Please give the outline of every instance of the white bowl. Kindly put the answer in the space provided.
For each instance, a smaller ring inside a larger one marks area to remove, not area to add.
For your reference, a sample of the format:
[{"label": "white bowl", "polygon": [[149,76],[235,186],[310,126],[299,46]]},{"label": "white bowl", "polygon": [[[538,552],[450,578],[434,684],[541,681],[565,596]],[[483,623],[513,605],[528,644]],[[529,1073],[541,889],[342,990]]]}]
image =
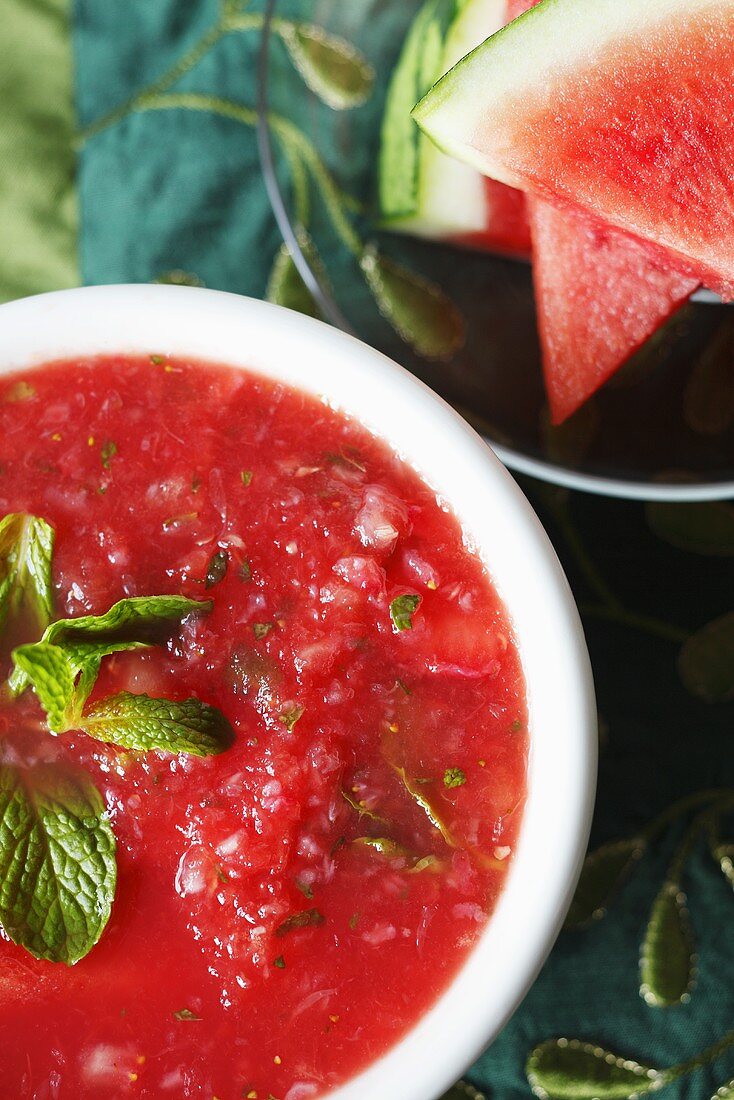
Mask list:
[{"label": "white bowl", "polygon": [[209,290],[163,286],[107,286],[65,291],[17,301],[0,307],[0,373],[57,358],[123,352],[182,355],[250,369],[321,396],[326,403],[352,415],[399,453],[454,510],[472,546],[486,564],[513,622],[527,685],[530,720],[528,795],[518,844],[504,890],[480,940],[435,1006],[383,1057],[330,1095],[333,1100],[433,1100],[452,1084],[497,1034],[521,1001],[551,949],[570,902],[587,844],[596,778],[596,712],[589,660],[575,603],[550,542],[517,485],[480,437],[444,402],[412,376],[378,352],[326,325],[270,304]]}]

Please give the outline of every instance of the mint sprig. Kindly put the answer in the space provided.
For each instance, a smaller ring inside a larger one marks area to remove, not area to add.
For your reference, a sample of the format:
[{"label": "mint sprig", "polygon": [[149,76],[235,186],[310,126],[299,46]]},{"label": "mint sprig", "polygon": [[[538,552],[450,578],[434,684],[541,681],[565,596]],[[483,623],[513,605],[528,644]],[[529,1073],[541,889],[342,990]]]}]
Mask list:
[{"label": "mint sprig", "polygon": [[[212,601],[197,601],[178,595],[135,597],[121,600],[103,614],[53,621],[51,575],[54,530],[41,518],[14,513],[0,521],[0,633],[11,615],[34,613],[43,638],[13,650],[14,669],[8,684],[16,697],[31,685],[46,715],[49,732],[58,735],[76,728],[101,742],[139,751],[153,750],[202,756],[223,752],[235,739],[231,726],[217,709],[194,698],[176,701],[123,692],[96,702],[84,713],[105,656],[163,643],[189,615],[211,611]],[[100,937],[109,918],[116,884],[115,841],[98,791],[87,776],[44,766],[22,769],[0,763],[0,924],[9,938],[39,958],[72,964],[88,953]]]},{"label": "mint sprig", "polygon": [[115,839],[100,795],[86,775],[47,767],[22,769],[7,765],[0,766],[0,923],[11,940],[39,958],[71,965],[83,957],[98,941],[109,918],[116,886]]},{"label": "mint sprig", "polygon": [[174,753],[186,753],[200,757],[219,754],[231,745],[234,738],[233,730],[220,711],[194,698],[178,702],[165,699],[152,698],[146,695],[123,692],[102,700],[90,708],[80,721],[80,728],[96,740],[134,750],[156,750]]},{"label": "mint sprig", "polygon": [[10,618],[32,616],[39,630],[44,630],[53,616],[53,593],[51,575],[51,565],[55,531],[44,519],[24,513],[11,513],[0,520],[0,630]]}]

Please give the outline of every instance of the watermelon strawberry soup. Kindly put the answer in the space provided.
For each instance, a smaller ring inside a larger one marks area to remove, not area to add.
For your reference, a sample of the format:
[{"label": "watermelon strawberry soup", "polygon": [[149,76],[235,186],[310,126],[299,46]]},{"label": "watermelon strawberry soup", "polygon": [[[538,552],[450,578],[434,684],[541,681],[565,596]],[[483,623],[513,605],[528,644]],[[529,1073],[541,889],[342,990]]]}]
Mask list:
[{"label": "watermelon strawberry soup", "polygon": [[0,1035],[5,1095],[16,1097],[187,1096],[295,1100],[321,1096],[386,1051],[434,1003],[482,933],[511,863],[525,798],[528,739],[525,687],[511,623],[481,563],[466,547],[458,521],[419,477],[366,429],[312,397],[247,372],[154,355],[59,362],[3,379],[0,391],[0,599],[5,685],[0,712]]}]

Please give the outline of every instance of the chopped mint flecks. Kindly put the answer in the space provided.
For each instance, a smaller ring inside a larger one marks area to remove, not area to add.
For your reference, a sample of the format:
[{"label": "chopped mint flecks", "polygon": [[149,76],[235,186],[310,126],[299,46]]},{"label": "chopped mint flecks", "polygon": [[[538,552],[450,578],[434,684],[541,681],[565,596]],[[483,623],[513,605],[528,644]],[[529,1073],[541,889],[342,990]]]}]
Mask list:
[{"label": "chopped mint flecks", "polygon": [[101,450],[101,458],[102,464],[105,469],[110,469],[112,459],[118,452],[118,448],[115,442],[111,440],[106,440],[103,444]]},{"label": "chopped mint flecks", "polygon": [[292,732],[296,724],[299,720],[304,712],[304,707],[298,704],[295,704],[279,714],[280,721],[285,725],[289,732]]},{"label": "chopped mint flecks", "polygon": [[457,767],[451,767],[446,769],[443,778],[444,786],[448,789],[459,787],[466,783],[466,776],[463,770]]},{"label": "chopped mint flecks", "polygon": [[276,928],[275,935],[281,937],[295,930],[310,927],[316,927],[324,924],[325,918],[317,908],[311,908],[291,915]]},{"label": "chopped mint flecks", "polygon": [[205,587],[210,588],[221,582],[224,578],[228,569],[229,559],[229,555],[227,551],[223,549],[219,549],[211,556],[208,566],[205,581]]},{"label": "chopped mint flecks", "polygon": [[421,597],[416,594],[404,594],[391,601],[390,606],[390,614],[392,621],[395,633],[413,629],[413,616],[417,610],[421,602]]}]

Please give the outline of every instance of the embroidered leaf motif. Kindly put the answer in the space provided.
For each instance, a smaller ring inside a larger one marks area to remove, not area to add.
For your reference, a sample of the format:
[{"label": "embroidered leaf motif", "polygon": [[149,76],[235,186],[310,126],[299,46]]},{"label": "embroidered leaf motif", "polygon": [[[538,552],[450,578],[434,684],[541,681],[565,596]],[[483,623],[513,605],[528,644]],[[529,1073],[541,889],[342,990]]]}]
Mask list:
[{"label": "embroidered leaf motif", "polygon": [[[276,255],[269,279],[266,294],[267,300],[274,303],[318,319],[321,315],[317,305],[310,291],[305,284],[290,254],[287,245],[283,244]],[[312,268],[316,253],[312,251],[307,254]]]},{"label": "embroidered leaf motif", "polygon": [[169,753],[185,753],[199,757],[218,754],[226,750],[234,741],[234,733],[229,723],[221,712],[195,698],[177,701],[124,692],[100,700],[81,718],[80,726],[90,736],[101,742],[139,751],[157,750]]},{"label": "embroidered leaf motif", "polygon": [[734,843],[730,842],[721,842],[712,848],[712,856],[720,866],[722,872],[730,884],[734,889]]},{"label": "embroidered leaf motif", "polygon": [[716,1090],[711,1099],[712,1100],[734,1100],[734,1077],[725,1084]]},{"label": "embroidered leaf motif", "polygon": [[734,556],[734,505],[722,502],[708,502],[689,504],[648,503],[646,510],[647,521],[654,533],[666,542],[684,551],[713,556]]},{"label": "embroidered leaf motif", "polygon": [[154,280],[157,284],[186,286],[195,287],[205,287],[204,283],[196,274],[179,269],[163,272]]},{"label": "embroidered leaf motif", "polygon": [[296,68],[307,85],[316,96],[334,110],[344,110],[360,105],[370,97],[374,81],[374,71],[363,55],[344,39],[326,33],[322,28],[313,25],[281,23],[278,28],[281,37]]},{"label": "embroidered leaf motif", "polygon": [[403,267],[379,255],[373,246],[367,246],[360,259],[360,266],[381,313],[401,337],[419,354],[428,359],[447,359],[464,343],[464,322],[457,308],[439,287]]},{"label": "embroidered leaf motif", "polygon": [[678,660],[678,670],[684,686],[693,695],[709,703],[721,702],[734,698],[734,611],[709,623],[688,639],[681,649]]},{"label": "embroidered leaf motif", "polygon": [[700,434],[715,436],[727,430],[734,422],[734,328],[727,319],[693,367],[684,393],[683,404],[684,417],[689,427]]},{"label": "embroidered leaf motif", "polygon": [[665,882],[654,902],[641,951],[640,965],[641,995],[648,1004],[660,1007],[668,1007],[686,1000],[693,981],[695,961],[692,936],[685,895],[676,882]]},{"label": "embroidered leaf motif", "polygon": [[477,1090],[469,1083],[465,1081],[459,1081],[447,1092],[439,1100],[486,1100],[485,1094]]},{"label": "embroidered leaf motif", "polygon": [[531,1052],[526,1064],[526,1072],[530,1085],[537,1096],[554,1100],[626,1100],[660,1087],[664,1079],[662,1071],[620,1057],[595,1045],[574,1040],[558,1039],[542,1043]]},{"label": "embroidered leaf motif", "polygon": [[623,883],[637,861],[644,853],[646,845],[642,838],[630,838],[606,844],[587,856],[566,921],[566,927],[583,927],[603,917],[611,898]]}]

